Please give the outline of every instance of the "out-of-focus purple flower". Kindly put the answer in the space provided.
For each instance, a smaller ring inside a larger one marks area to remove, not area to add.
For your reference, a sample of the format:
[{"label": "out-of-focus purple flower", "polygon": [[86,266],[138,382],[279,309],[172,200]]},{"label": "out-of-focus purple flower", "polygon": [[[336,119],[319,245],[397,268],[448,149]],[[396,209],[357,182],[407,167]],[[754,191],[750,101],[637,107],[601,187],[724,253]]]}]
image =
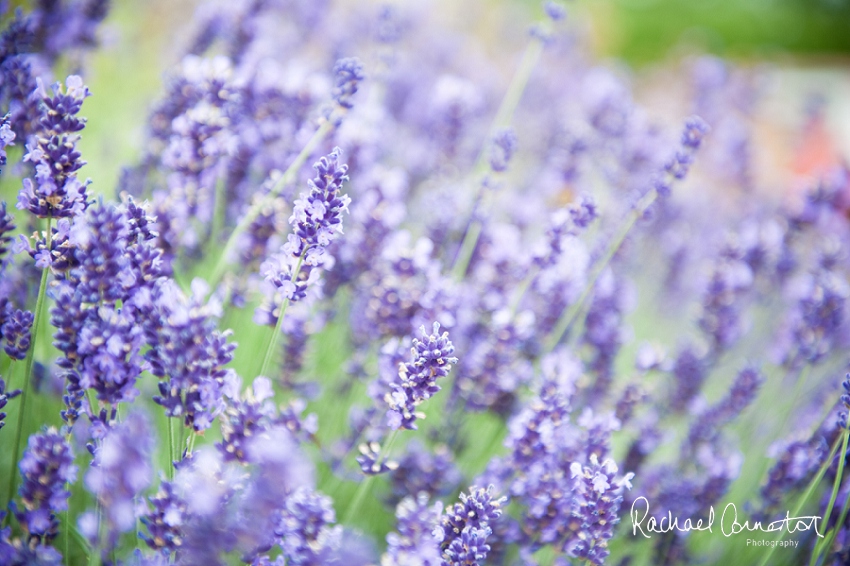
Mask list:
[{"label": "out-of-focus purple flower", "polygon": [[76,173],[85,163],[76,147],[79,137],[77,133],[85,127],[85,119],[77,117],[83,101],[89,94],[80,77],[73,75],[66,79],[66,91],[59,82],[54,85],[51,97],[40,83],[35,95],[40,97],[43,105],[39,120],[39,128],[29,144],[23,161],[32,163],[35,170],[35,179],[24,179],[24,185],[19,194],[17,209],[27,210],[39,217],[61,218],[75,216],[82,213],[88,205],[85,183],[80,182]]},{"label": "out-of-focus purple flower", "polygon": [[684,411],[701,389],[707,374],[705,359],[696,353],[692,347],[685,347],[679,353],[676,358],[672,369],[672,373],[675,380],[675,386],[671,394],[671,407],[678,412]]},{"label": "out-of-focus purple flower", "polygon": [[275,532],[280,539],[281,550],[288,564],[295,566],[317,566],[324,563],[323,559],[328,556],[340,543],[342,531],[340,526],[332,526],[335,522],[335,514],[330,498],[310,489],[300,488],[287,497],[285,507],[282,511],[280,522]]},{"label": "out-of-focus purple flower", "polygon": [[7,415],[2,410],[7,404],[9,400],[14,398],[21,394],[21,390],[15,390],[9,391],[4,380],[0,376],[0,430],[5,424],[4,420]]},{"label": "out-of-focus purple flower", "polygon": [[506,170],[511,159],[517,148],[517,138],[513,128],[505,128],[500,130],[493,136],[490,155],[490,163],[491,169],[495,172],[502,172]]},{"label": "out-of-focus purple flower", "polygon": [[13,146],[16,136],[15,132],[11,129],[10,122],[10,114],[7,114],[0,119],[0,167],[6,166],[7,158],[6,147]]},{"label": "out-of-focus purple flower", "polygon": [[398,465],[396,461],[389,460],[381,455],[381,445],[376,442],[361,443],[358,448],[360,454],[356,459],[363,473],[367,475],[379,475],[397,469]]},{"label": "out-of-focus purple flower", "polygon": [[840,400],[845,410],[839,413],[839,420],[838,422],[839,428],[844,429],[848,428],[848,415],[847,410],[850,410],[850,373],[847,373],[844,381],[841,383],[844,391],[840,398]]},{"label": "out-of-focus purple flower", "polygon": [[96,453],[91,467],[85,477],[85,486],[98,500],[102,513],[102,520],[106,522],[106,540],[99,541],[102,549],[107,552],[115,545],[120,534],[132,530],[136,523],[136,499],[142,491],[149,486],[153,478],[153,470],[150,460],[153,444],[148,419],[139,413],[131,412],[123,422],[115,424],[107,433]]},{"label": "out-of-focus purple flower", "polygon": [[533,252],[534,262],[540,269],[552,268],[558,263],[564,252],[564,245],[566,237],[575,236],[588,227],[598,216],[597,206],[594,200],[588,196],[582,196],[578,201],[553,213],[546,234],[545,240],[538,245]]},{"label": "out-of-focus purple flower", "polygon": [[365,79],[362,63],[356,58],[344,58],[337,61],[333,68],[334,80],[335,85],[333,91],[332,96],[335,102],[342,108],[349,109],[353,107],[352,97],[357,91],[359,82]]},{"label": "out-of-focus purple flower", "polygon": [[416,429],[415,421],[417,420],[416,407],[441,389],[436,383],[437,379],[444,377],[448,374],[452,366],[458,363],[457,358],[452,356],[455,347],[448,338],[448,332],[439,333],[441,324],[434,322],[430,336],[423,326],[420,330],[422,334],[422,340],[414,339],[411,350],[412,360],[399,366],[398,381],[392,384],[393,390],[385,395],[385,400],[389,406],[387,414],[388,425],[394,430],[399,428]]},{"label": "out-of-focus purple flower", "polygon": [[435,528],[439,528],[442,506],[439,501],[430,506],[427,493],[422,492],[405,498],[399,503],[396,509],[396,532],[392,532],[387,535],[387,550],[382,559],[381,564],[388,566],[404,566],[408,564],[418,564],[422,566],[442,566],[442,560],[438,542],[432,534]]},{"label": "out-of-focus purple flower", "polygon": [[13,239],[9,234],[14,231],[16,227],[12,215],[7,212],[5,200],[4,202],[0,202],[0,266],[2,266],[6,255],[9,250],[9,246]]},{"label": "out-of-focus purple flower", "polygon": [[665,197],[669,195],[673,182],[683,180],[687,175],[696,153],[709,129],[708,125],[699,116],[692,116],[686,120],[680,143],[680,147],[668,161],[664,167],[665,176],[655,179],[654,187],[660,197]]},{"label": "out-of-focus purple flower", "polygon": [[35,539],[40,544],[48,544],[57,536],[59,523],[56,514],[67,509],[70,493],[66,488],[66,484],[73,484],[76,480],[77,468],[74,464],[74,456],[71,448],[63,436],[54,428],[47,428],[44,432],[35,434],[30,437],[27,449],[19,464],[23,482],[19,490],[22,508],[15,510],[15,515],[22,526],[26,529],[31,541]]},{"label": "out-of-focus purple flower", "polygon": [[260,376],[253,381],[252,389],[248,389],[244,399],[231,398],[221,418],[221,426],[222,440],[218,446],[225,460],[236,460],[244,463],[249,462],[248,449],[251,439],[261,432],[277,427],[286,428],[294,438],[306,439],[317,431],[315,414],[302,418],[300,414],[303,410],[304,402],[294,402],[283,412],[278,413],[272,398],[273,394],[270,379]]},{"label": "out-of-focus purple flower", "polygon": [[566,10],[564,6],[559,2],[549,0],[544,3],[544,10],[546,14],[551,20],[555,21],[559,21],[565,18],[566,14]]},{"label": "out-of-focus purple flower", "polygon": [[753,284],[753,272],[745,262],[739,260],[721,258],[716,265],[704,293],[702,314],[699,320],[699,326],[710,340],[714,353],[722,352],[738,340],[742,332],[741,321],[743,299]]},{"label": "out-of-focus purple flower", "polygon": [[169,553],[178,551],[182,545],[182,525],[188,520],[186,503],[176,494],[173,482],[163,481],[156,495],[148,498],[153,508],[141,516],[140,520],[147,529],[149,534],[140,533],[141,537],[150,548]]},{"label": "out-of-focus purple flower", "polygon": [[417,440],[413,439],[407,447],[405,454],[398,459],[398,468],[392,472],[390,477],[393,488],[393,497],[395,501],[399,501],[407,495],[424,493],[431,497],[445,495],[454,490],[460,483],[462,476],[453,461],[451,453],[445,445],[439,445],[431,452]]},{"label": "out-of-focus purple flower", "polygon": [[33,314],[29,311],[23,311],[16,309],[8,314],[5,319],[0,328],[0,337],[6,342],[4,347],[5,351],[12,359],[21,360],[25,359],[30,347],[31,338],[30,331],[34,318]]},{"label": "out-of-focus purple flower", "polygon": [[164,280],[154,287],[151,298],[154,309],[149,314],[145,332],[150,349],[145,355],[151,366],[151,372],[162,379],[159,385],[159,394],[153,400],[165,408],[168,417],[182,417],[186,425],[202,432],[210,427],[215,417],[225,409],[223,386],[230,371],[224,368],[232,359],[235,344],[228,342],[230,331],[218,332],[215,317],[220,316],[220,305],[214,297],[205,303],[208,288],[202,280],[193,281],[193,295],[187,298],[172,280]]},{"label": "out-of-focus purple flower", "polygon": [[[764,503],[764,511],[769,512],[776,509],[782,502],[788,493],[796,488],[800,488],[810,481],[827,456],[829,448],[819,430],[815,435],[807,440],[791,442],[776,451],[776,462],[767,473],[767,480],[760,490]],[[770,457],[775,455],[769,452]]]}]

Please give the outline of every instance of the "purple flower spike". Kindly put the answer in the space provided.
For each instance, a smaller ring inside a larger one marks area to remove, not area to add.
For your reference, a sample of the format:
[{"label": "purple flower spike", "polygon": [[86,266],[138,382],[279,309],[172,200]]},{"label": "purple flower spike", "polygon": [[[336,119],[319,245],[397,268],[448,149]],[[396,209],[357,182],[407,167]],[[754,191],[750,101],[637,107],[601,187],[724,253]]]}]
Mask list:
[{"label": "purple flower spike", "polygon": [[283,249],[296,258],[305,254],[305,262],[309,265],[321,265],[321,257],[324,253],[324,249],[331,244],[338,234],[342,233],[342,212],[348,212],[350,197],[338,194],[343,183],[348,180],[347,165],[340,163],[341,149],[335,148],[332,152],[315,163],[316,177],[308,182],[310,189],[310,193],[302,193],[299,199],[295,201],[292,215],[289,222],[293,227],[293,234]]},{"label": "purple flower spike", "polygon": [[442,507],[440,502],[429,505],[427,493],[421,492],[415,497],[407,497],[400,502],[396,510],[397,532],[387,534],[387,551],[382,560],[381,564],[388,566],[404,566],[411,563],[426,566],[442,566],[438,543],[431,534],[439,523]]},{"label": "purple flower spike", "polygon": [[7,211],[6,202],[0,202],[0,264],[2,264],[3,260],[9,249],[9,247],[13,239],[9,234],[15,230],[16,226],[15,226],[13,217]]},{"label": "purple flower spike", "polygon": [[288,497],[276,534],[280,537],[282,550],[288,564],[295,566],[310,566],[322,564],[331,551],[339,545],[342,533],[341,527],[332,525],[336,521],[331,499],[324,495],[306,488],[300,488]]},{"label": "purple flower spike", "polygon": [[48,95],[41,82],[33,95],[41,98],[41,104],[38,126],[32,141],[28,143],[24,161],[32,163],[35,170],[35,177],[25,179],[19,195],[17,209],[27,210],[39,217],[59,218],[76,216],[84,211],[88,205],[85,183],[79,182],[76,173],[85,163],[77,149],[78,132],[85,127],[85,119],[77,116],[83,101],[89,94],[80,77],[72,75],[67,78],[65,92],[59,82],[52,86],[53,96]]},{"label": "purple flower spike", "polygon": [[414,339],[411,350],[413,361],[399,365],[398,381],[391,384],[392,390],[384,396],[389,408],[387,415],[387,425],[394,430],[401,428],[416,430],[415,421],[423,416],[414,409],[441,389],[436,382],[438,378],[446,377],[452,366],[458,362],[457,358],[452,356],[454,347],[446,332],[440,333],[440,324],[434,321],[431,335],[425,329],[421,326],[422,340]]},{"label": "purple flower spike", "polygon": [[602,565],[609,552],[607,545],[608,540],[613,537],[614,527],[619,521],[618,513],[623,499],[623,491],[632,487],[630,481],[634,474],[628,474],[623,477],[616,477],[617,467],[611,459],[599,463],[597,457],[593,454],[588,465],[573,463],[570,468],[575,493],[573,517],[580,522],[580,527],[566,544],[564,550],[572,556],[589,561],[591,564]]},{"label": "purple flower spike", "polygon": [[[107,540],[100,542],[105,552],[114,547],[120,534],[132,530],[136,523],[136,497],[151,484],[153,471],[150,460],[152,441],[148,419],[138,413],[131,413],[125,421],[116,425],[108,431],[96,453],[92,466],[85,477],[85,485],[97,498],[103,511],[103,519],[106,523]],[[80,520],[85,524],[87,515],[83,515]]]},{"label": "purple flower spike", "polygon": [[23,509],[14,513],[31,538],[36,537],[42,544],[49,543],[58,533],[59,522],[56,518],[56,513],[67,510],[70,493],[65,486],[76,481],[77,469],[71,448],[62,435],[53,427],[30,437],[28,447],[19,465],[23,481],[19,491],[23,505]]},{"label": "purple flower spike", "polygon": [[[461,493],[460,502],[447,509],[440,526],[434,529],[434,535],[440,543],[444,563],[452,566],[481,564],[489,551],[489,546],[484,543],[491,532],[490,524],[501,516],[501,506],[505,498],[493,499],[493,485],[485,489],[472,486],[468,494]],[[461,561],[474,557],[470,563]]]},{"label": "purple flower spike", "polygon": [[7,404],[9,400],[14,398],[21,394],[21,390],[17,390],[7,391],[5,382],[0,376],[0,429],[2,429],[5,424],[4,420],[7,415],[2,410]]},{"label": "purple flower spike", "polygon": [[0,119],[0,167],[5,166],[7,161],[6,147],[15,145],[14,140],[16,136],[15,132],[11,129],[10,120],[10,114],[7,114]]},{"label": "purple flower spike", "polygon": [[149,535],[141,534],[142,538],[150,548],[169,553],[177,551],[182,544],[182,533],[181,526],[187,519],[187,504],[176,494],[174,486],[171,482],[163,481],[156,496],[148,498],[154,509],[141,517],[141,521],[148,529]]},{"label": "purple flower spike", "polygon": [[25,359],[30,346],[31,339],[30,330],[32,326],[34,318],[33,314],[29,311],[22,311],[17,309],[7,317],[0,330],[0,335],[6,342],[4,350],[12,359],[21,360]]},{"label": "purple flower spike", "polygon": [[359,82],[365,79],[363,72],[363,64],[356,58],[345,58],[337,61],[333,69],[333,73],[335,77],[335,87],[332,94],[333,98],[341,108],[349,109],[353,107],[351,99],[358,89]]},{"label": "purple flower spike", "polygon": [[444,563],[448,566],[473,566],[482,565],[490,550],[490,546],[486,544],[486,539],[492,532],[491,528],[487,527],[483,529],[469,528],[465,528],[462,532],[460,537],[454,539],[444,553]]},{"label": "purple flower spike", "polygon": [[498,131],[493,137],[491,150],[490,161],[491,168],[495,172],[501,172],[506,170],[511,159],[516,151],[517,143],[517,138],[513,128],[505,128]]}]

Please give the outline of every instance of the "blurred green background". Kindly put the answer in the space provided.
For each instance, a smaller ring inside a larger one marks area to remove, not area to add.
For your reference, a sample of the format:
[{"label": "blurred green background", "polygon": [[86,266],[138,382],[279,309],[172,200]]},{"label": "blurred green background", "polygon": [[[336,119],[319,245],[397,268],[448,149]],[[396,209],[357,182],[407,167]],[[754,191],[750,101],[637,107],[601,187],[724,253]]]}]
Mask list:
[{"label": "blurred green background", "polygon": [[850,1],[844,0],[578,0],[575,6],[591,15],[600,54],[618,57],[632,64],[640,65],[663,59],[683,44],[722,56],[738,58],[771,58],[781,55],[847,57],[850,52]]}]

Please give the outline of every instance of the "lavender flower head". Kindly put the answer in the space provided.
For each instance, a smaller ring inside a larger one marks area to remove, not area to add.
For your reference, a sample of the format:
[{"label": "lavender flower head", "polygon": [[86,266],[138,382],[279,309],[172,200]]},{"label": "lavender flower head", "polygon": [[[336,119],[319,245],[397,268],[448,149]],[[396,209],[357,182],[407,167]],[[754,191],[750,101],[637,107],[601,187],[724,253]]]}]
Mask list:
[{"label": "lavender flower head", "polygon": [[490,159],[490,166],[494,172],[502,172],[506,170],[511,159],[516,151],[517,143],[517,136],[512,128],[505,128],[500,130],[493,136]]},{"label": "lavender flower head", "polygon": [[413,361],[399,365],[398,381],[392,384],[393,391],[384,396],[389,408],[387,415],[388,425],[394,430],[399,428],[416,429],[417,414],[414,408],[440,390],[436,382],[440,378],[445,377],[458,361],[453,355],[454,347],[448,336],[448,332],[439,333],[441,324],[434,321],[431,335],[427,333],[424,326],[420,328],[423,340],[414,339],[411,351]]},{"label": "lavender flower head", "polygon": [[31,338],[31,329],[34,318],[33,312],[16,309],[8,315],[0,328],[0,336],[4,339],[6,343],[4,347],[5,351],[12,359],[21,360],[25,359],[30,346]]},{"label": "lavender flower head", "polygon": [[331,260],[325,249],[342,233],[342,213],[348,212],[349,196],[339,194],[343,182],[348,180],[347,165],[339,163],[341,149],[335,148],[332,152],[315,163],[316,177],[309,181],[310,192],[301,194],[300,198],[295,202],[289,222],[293,227],[293,231],[288,237],[287,243],[282,246],[282,253],[273,256],[261,265],[261,275],[280,293],[282,300],[275,297],[271,305],[262,305],[255,314],[255,320],[272,324],[276,322],[278,317],[276,306],[285,300],[292,303],[302,300],[307,296],[307,289],[318,281],[319,273],[316,269]]},{"label": "lavender flower head", "polygon": [[447,509],[439,525],[434,530],[434,535],[440,544],[444,563],[453,566],[475,565],[482,564],[490,549],[485,540],[492,532],[490,524],[502,515],[501,506],[505,502],[505,497],[493,499],[493,485],[485,489],[471,486],[468,494],[461,493],[460,502]]},{"label": "lavender flower head", "polygon": [[19,490],[23,508],[14,512],[18,520],[28,533],[31,540],[36,537],[42,544],[50,542],[58,533],[59,523],[55,514],[67,509],[70,493],[65,486],[76,481],[77,468],[74,464],[74,456],[70,446],[61,434],[53,427],[30,437],[28,447],[19,464],[23,482]]},{"label": "lavender flower head", "polygon": [[337,235],[342,233],[342,213],[347,212],[351,199],[346,195],[339,194],[343,182],[348,181],[347,166],[338,162],[342,151],[336,147],[332,152],[315,163],[316,177],[308,182],[310,189],[310,193],[302,193],[300,198],[295,201],[292,215],[289,221],[293,228],[293,232],[285,246],[285,251],[296,257],[303,256],[307,265],[321,265],[321,256]]},{"label": "lavender flower head", "polygon": [[573,517],[579,520],[581,525],[574,538],[568,541],[565,548],[571,555],[597,565],[602,565],[608,554],[607,541],[613,537],[614,527],[619,521],[618,512],[623,499],[623,491],[631,488],[632,473],[622,477],[616,477],[618,469],[615,463],[608,458],[600,464],[595,454],[591,454],[589,465],[574,463],[570,466],[570,472],[574,482],[574,506]]},{"label": "lavender flower head", "polygon": [[442,566],[438,543],[432,533],[439,523],[442,512],[442,505],[439,501],[429,506],[427,493],[421,492],[415,497],[407,497],[399,503],[396,510],[397,526],[397,531],[387,534],[387,551],[384,555],[381,562],[381,566],[404,566],[408,564],[417,564],[421,566]]},{"label": "lavender flower head", "polygon": [[53,85],[53,96],[48,95],[41,82],[33,95],[39,97],[42,103],[36,133],[29,144],[23,161],[32,163],[35,169],[35,180],[28,178],[23,180],[24,185],[19,194],[17,209],[27,210],[39,217],[61,218],[74,216],[81,213],[87,206],[86,185],[78,180],[76,173],[85,163],[76,147],[79,137],[77,133],[85,127],[85,119],[77,117],[84,99],[90,94],[79,76],[71,75],[66,80],[67,89],[63,91],[60,82]]},{"label": "lavender flower head", "polygon": [[2,429],[5,424],[4,420],[7,415],[2,410],[7,404],[9,400],[21,395],[21,390],[15,390],[9,391],[4,380],[0,376],[0,429]]},{"label": "lavender flower head", "polygon": [[6,147],[15,145],[14,142],[16,136],[15,132],[11,129],[10,120],[10,116],[8,113],[0,119],[0,167],[5,166],[7,161]]},{"label": "lavender flower head", "polygon": [[339,106],[346,109],[351,109],[353,106],[351,99],[358,89],[359,82],[364,80],[363,67],[362,63],[356,58],[344,58],[337,61],[333,69],[333,73],[335,77],[335,86],[333,90],[332,96]]},{"label": "lavender flower head", "polygon": [[[136,510],[135,499],[143,490],[149,486],[153,478],[153,471],[150,460],[152,441],[148,419],[138,413],[131,413],[126,420],[110,429],[96,453],[92,466],[85,477],[85,484],[89,491],[95,495],[104,513],[103,519],[107,526],[107,541],[101,541],[104,549],[111,548],[116,542],[119,534],[134,529],[136,520]],[[93,540],[97,538],[97,532],[90,528],[92,524],[92,516],[88,513],[81,516],[80,523],[82,533]]]}]

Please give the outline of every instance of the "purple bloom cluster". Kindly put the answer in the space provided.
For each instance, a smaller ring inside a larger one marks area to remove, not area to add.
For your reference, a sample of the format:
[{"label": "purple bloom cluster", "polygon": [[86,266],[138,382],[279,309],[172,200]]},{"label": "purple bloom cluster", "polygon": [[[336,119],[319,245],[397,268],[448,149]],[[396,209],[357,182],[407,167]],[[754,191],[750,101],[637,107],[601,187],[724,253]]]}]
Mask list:
[{"label": "purple bloom cluster", "polygon": [[392,391],[386,394],[385,400],[389,407],[387,414],[387,425],[394,430],[401,428],[416,430],[415,421],[422,416],[417,414],[416,407],[440,390],[436,380],[447,376],[453,365],[457,364],[458,359],[453,356],[454,346],[448,338],[448,332],[440,333],[440,324],[434,321],[431,335],[426,331],[425,326],[421,327],[422,340],[414,338],[411,350],[412,361],[398,365],[398,381],[391,384]]},{"label": "purple bloom cluster", "polygon": [[70,493],[66,486],[76,480],[77,468],[74,464],[74,455],[66,439],[55,429],[51,428],[30,437],[28,447],[19,464],[23,482],[20,488],[21,509],[15,509],[15,515],[28,534],[30,544],[48,544],[57,536],[59,524],[56,514],[67,509]]},{"label": "purple bloom cluster", "polygon": [[[94,460],[85,477],[85,486],[96,497],[102,512],[102,518],[91,512],[80,517],[80,531],[92,541],[97,541],[104,553],[114,547],[120,534],[131,530],[135,527],[137,515],[136,499],[153,481],[153,469],[150,460],[153,441],[148,420],[140,413],[131,413],[125,421],[114,425],[106,434],[96,452]],[[105,539],[101,539],[98,521],[104,521]]]},{"label": "purple bloom cluster", "polygon": [[338,147],[315,163],[316,176],[309,181],[310,193],[304,193],[295,201],[289,222],[293,230],[280,252],[267,260],[261,267],[262,275],[276,291],[269,304],[258,309],[256,319],[267,324],[275,324],[279,316],[278,308],[283,302],[294,303],[306,298],[308,288],[318,280],[319,270],[329,259],[326,249],[342,231],[342,213],[348,211],[349,196],[339,194],[343,182],[348,180],[346,165],[339,163],[341,151]]},{"label": "purple bloom cluster", "polygon": [[491,525],[502,515],[501,506],[506,498],[493,498],[493,487],[483,488],[471,486],[468,493],[461,493],[459,502],[446,510],[434,532],[435,537],[439,543],[442,554],[443,563],[453,566],[462,566],[468,564],[478,565],[483,563],[491,548],[485,543],[492,531]]},{"label": "purple bloom cluster", "polygon": [[35,179],[26,178],[19,196],[17,209],[28,210],[34,215],[44,218],[65,218],[81,214],[88,205],[86,192],[88,182],[80,182],[76,173],[85,163],[76,147],[80,132],[85,126],[85,119],[77,117],[84,100],[90,93],[79,76],[73,75],[66,78],[66,89],[59,82],[52,86],[52,97],[40,83],[34,94],[42,99],[37,127],[31,142],[27,142],[27,152],[23,161],[31,163],[35,171]]},{"label": "purple bloom cluster", "polygon": [[[0,411],[19,394],[20,424],[0,439],[20,448],[23,434],[58,410],[65,426],[33,435],[21,461],[10,458],[11,528],[0,529],[0,564],[57,564],[64,558],[51,545],[66,539],[72,561],[84,552],[109,564],[187,564],[449,566],[698,562],[704,547],[683,531],[647,539],[617,533],[623,510],[643,496],[652,502],[653,517],[697,517],[722,500],[734,483],[762,487],[739,511],[762,520],[815,496],[833,547],[800,538],[819,565],[847,557],[850,526],[837,523],[849,492],[844,453],[829,457],[849,436],[850,376],[837,403],[834,372],[846,363],[850,258],[850,170],[843,164],[788,180],[779,166],[769,175],[759,169],[783,137],[761,144],[758,69],[738,69],[715,58],[692,59],[688,88],[664,88],[670,103],[645,107],[627,72],[595,63],[583,52],[584,36],[559,4],[546,2],[530,35],[504,33],[486,49],[459,28],[448,34],[440,0],[378,8],[321,0],[257,0],[200,3],[189,42],[147,119],[144,148],[119,179],[119,203],[93,198],[81,178],[85,60],[108,4],[103,0],[45,0],[30,14],[16,13],[0,36],[0,162],[19,192],[17,220],[0,204],[0,325],[6,381],[0,380]],[[68,507],[77,464],[91,497]],[[694,114],[678,133],[667,128],[682,118],[656,114],[686,107]],[[46,89],[57,61],[80,72]],[[38,333],[46,310],[58,359]],[[422,404],[445,388],[445,396],[433,399],[426,424]],[[768,447],[762,429],[783,439]],[[76,463],[70,446],[88,446]],[[90,544],[76,545],[72,524]],[[802,129],[818,126],[814,110]],[[765,456],[773,465],[750,465]]]}]

